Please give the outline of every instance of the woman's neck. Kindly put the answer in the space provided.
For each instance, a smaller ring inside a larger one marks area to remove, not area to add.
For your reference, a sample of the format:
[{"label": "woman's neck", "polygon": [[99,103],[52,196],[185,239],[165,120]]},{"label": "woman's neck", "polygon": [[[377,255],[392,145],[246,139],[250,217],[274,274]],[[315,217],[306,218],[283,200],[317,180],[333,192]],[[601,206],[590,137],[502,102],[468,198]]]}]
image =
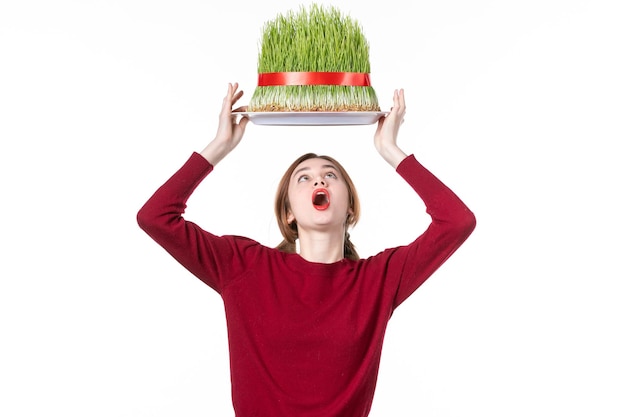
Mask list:
[{"label": "woman's neck", "polygon": [[333,263],[344,259],[344,240],[345,234],[342,230],[340,233],[333,233],[311,232],[299,231],[299,253],[301,257],[310,262],[325,263]]}]

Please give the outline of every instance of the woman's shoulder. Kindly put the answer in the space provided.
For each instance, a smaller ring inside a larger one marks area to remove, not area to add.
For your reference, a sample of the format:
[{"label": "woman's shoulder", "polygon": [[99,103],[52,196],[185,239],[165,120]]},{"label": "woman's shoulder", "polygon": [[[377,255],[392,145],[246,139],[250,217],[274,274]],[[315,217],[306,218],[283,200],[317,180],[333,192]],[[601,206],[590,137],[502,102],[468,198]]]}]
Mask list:
[{"label": "woman's shoulder", "polygon": [[276,256],[282,253],[278,249],[269,246],[251,237],[240,235],[233,234],[220,237],[228,241],[229,241],[231,246],[237,249],[237,251],[242,253],[245,252],[252,254],[271,256]]}]

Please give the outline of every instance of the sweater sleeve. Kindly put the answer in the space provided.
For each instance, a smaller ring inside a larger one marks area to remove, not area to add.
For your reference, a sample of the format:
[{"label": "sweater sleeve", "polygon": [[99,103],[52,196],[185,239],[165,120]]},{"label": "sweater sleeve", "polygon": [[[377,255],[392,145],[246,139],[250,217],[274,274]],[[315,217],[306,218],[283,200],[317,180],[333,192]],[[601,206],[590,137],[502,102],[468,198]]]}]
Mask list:
[{"label": "sweater sleeve", "polygon": [[458,196],[416,160],[413,154],[402,161],[396,170],[415,191],[423,201],[426,207],[426,212],[431,216],[431,222],[427,229],[411,244],[393,250],[388,265],[389,271],[398,272],[399,281],[394,303],[394,308],[401,304],[407,298],[441,266],[462,244],[473,231],[476,225],[476,219],[474,215]]},{"label": "sweater sleeve", "polygon": [[245,247],[254,245],[251,240],[232,236],[218,237],[204,230],[193,222],[185,220],[183,216],[188,198],[202,181],[213,170],[213,166],[199,154],[194,152],[183,166],[154,193],[137,213],[137,221],[141,229],[160,245],[181,264],[193,274],[219,293],[225,284],[225,280],[241,272],[245,263],[241,259]]}]

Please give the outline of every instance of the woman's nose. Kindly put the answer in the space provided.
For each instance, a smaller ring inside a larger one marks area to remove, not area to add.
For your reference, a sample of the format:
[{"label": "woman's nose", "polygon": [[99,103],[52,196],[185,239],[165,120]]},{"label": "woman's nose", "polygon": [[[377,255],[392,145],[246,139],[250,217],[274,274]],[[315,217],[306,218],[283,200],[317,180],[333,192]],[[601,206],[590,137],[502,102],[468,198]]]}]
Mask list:
[{"label": "woman's nose", "polygon": [[316,180],[314,184],[316,186],[321,185],[325,186],[326,185],[324,181],[325,180],[319,179],[321,180]]}]

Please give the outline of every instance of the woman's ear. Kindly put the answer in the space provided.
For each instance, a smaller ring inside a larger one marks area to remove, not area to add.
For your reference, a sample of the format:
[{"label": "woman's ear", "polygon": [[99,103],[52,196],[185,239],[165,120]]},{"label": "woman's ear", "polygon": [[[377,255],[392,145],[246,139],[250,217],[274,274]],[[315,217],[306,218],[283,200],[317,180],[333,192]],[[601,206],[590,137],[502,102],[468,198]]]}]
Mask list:
[{"label": "woman's ear", "polygon": [[353,225],[354,221],[354,211],[352,208],[348,208],[348,211],[346,215],[346,226],[348,226]]},{"label": "woman's ear", "polygon": [[286,219],[288,224],[292,224],[294,222],[295,218],[295,217],[291,211],[288,211]]}]

